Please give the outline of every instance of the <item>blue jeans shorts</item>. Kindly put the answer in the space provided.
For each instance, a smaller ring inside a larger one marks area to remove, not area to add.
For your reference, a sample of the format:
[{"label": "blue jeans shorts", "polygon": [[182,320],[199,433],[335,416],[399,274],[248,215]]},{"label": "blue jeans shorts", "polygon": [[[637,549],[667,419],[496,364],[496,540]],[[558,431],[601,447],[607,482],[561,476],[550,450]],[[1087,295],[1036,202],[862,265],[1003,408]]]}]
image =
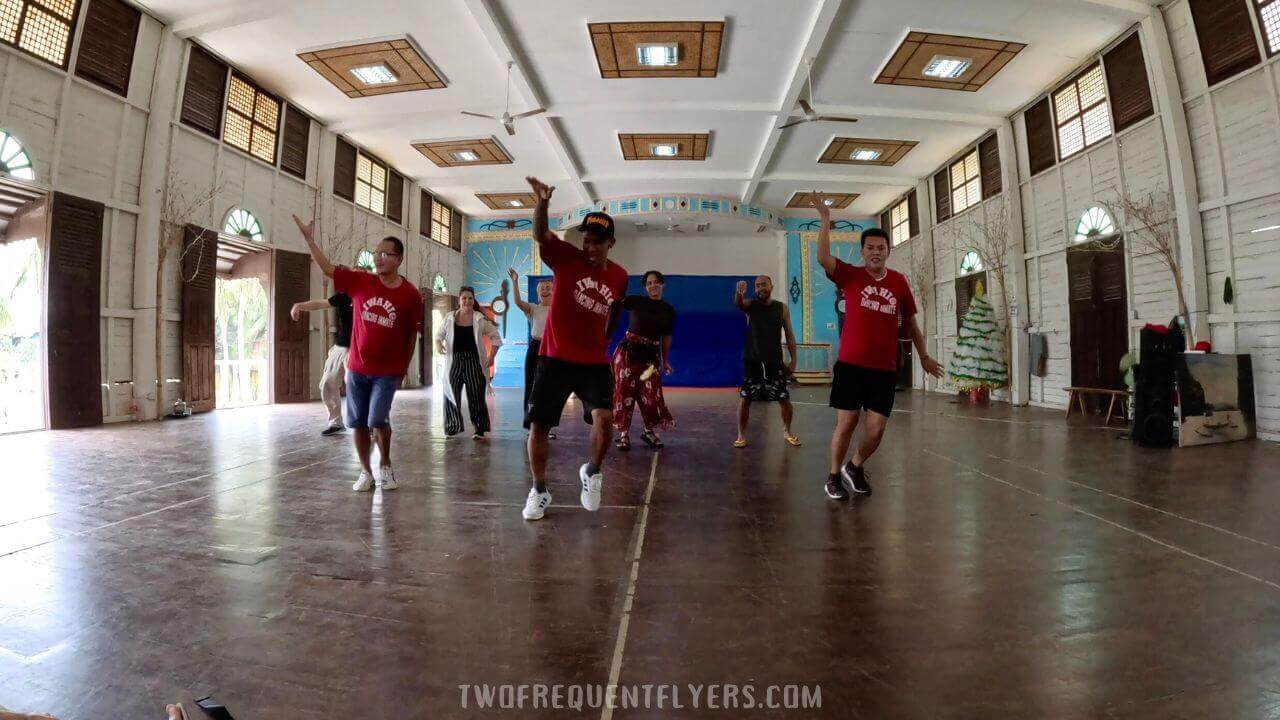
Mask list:
[{"label": "blue jeans shorts", "polygon": [[394,396],[402,380],[402,376],[366,376],[348,369],[346,376],[345,420],[348,428],[358,429],[390,427],[389,417]]}]

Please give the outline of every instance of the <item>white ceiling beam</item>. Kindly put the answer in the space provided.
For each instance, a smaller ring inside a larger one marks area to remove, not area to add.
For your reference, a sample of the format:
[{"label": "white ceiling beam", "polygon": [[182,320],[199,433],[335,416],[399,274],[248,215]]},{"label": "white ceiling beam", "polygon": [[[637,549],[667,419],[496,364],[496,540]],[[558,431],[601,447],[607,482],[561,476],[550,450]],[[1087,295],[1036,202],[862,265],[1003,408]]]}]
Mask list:
[{"label": "white ceiling beam", "polygon": [[[514,61],[516,67],[511,79],[515,94],[532,108],[545,107],[544,99],[538,89],[529,64],[525,55],[513,39],[504,21],[492,4],[492,0],[463,0],[464,5],[476,23],[482,35],[501,64]],[[530,120],[524,121],[537,127],[556,156],[572,186],[579,194],[579,203],[594,203],[594,197],[581,178],[581,170],[562,133],[550,117],[536,116]]]},{"label": "white ceiling beam", "polygon": [[[800,184],[803,189],[826,190],[844,186],[859,185],[902,187],[913,187],[918,180],[911,176],[838,172],[824,173],[767,173],[760,177],[760,183],[779,182]],[[666,168],[651,167],[641,172],[588,174],[579,177],[584,182],[594,183],[615,182],[666,182],[673,181],[740,182],[750,181],[754,176],[747,172],[701,171],[671,171]],[[445,175],[414,178],[421,184],[435,191],[450,189],[464,189],[469,193],[471,188],[483,187],[510,192],[522,192],[524,188],[512,187],[512,175],[499,172],[481,174]],[[570,181],[566,176],[541,178],[549,184],[555,185]],[[672,163],[653,163],[669,167]]]},{"label": "white ceiling beam", "polygon": [[1130,12],[1140,16],[1145,16],[1150,14],[1155,11],[1155,7],[1150,3],[1143,0],[1073,0],[1081,4],[1098,6]]},{"label": "white ceiling beam", "polygon": [[[915,120],[948,124],[980,127],[988,129],[999,127],[1004,119],[997,115],[902,108],[823,104],[820,109],[828,114]],[[386,129],[406,125],[425,125],[440,119],[454,119],[462,109],[477,110],[472,106],[405,113],[392,113],[353,118],[330,125],[330,129],[340,134],[345,133]],[[775,103],[724,103],[697,101],[671,101],[662,103],[661,110],[663,116],[682,113],[698,113],[772,115],[777,119],[779,111]],[[563,103],[548,107],[544,117],[549,118],[634,112],[653,113],[653,102],[604,102],[591,104],[579,103]],[[688,128],[679,128],[683,133]]]},{"label": "white ceiling beam", "polygon": [[244,2],[239,2],[171,22],[173,33],[180,38],[195,38],[209,33],[237,27],[270,19],[282,13],[291,3],[278,0],[251,0]]},{"label": "white ceiling beam", "polygon": [[777,108],[770,129],[756,158],[751,175],[742,194],[742,202],[749,202],[753,200],[763,176],[773,159],[781,134],[777,127],[777,119],[790,114],[795,107],[806,81],[805,59],[817,57],[830,32],[843,0],[820,0],[807,36],[793,65],[794,70],[790,81]]}]

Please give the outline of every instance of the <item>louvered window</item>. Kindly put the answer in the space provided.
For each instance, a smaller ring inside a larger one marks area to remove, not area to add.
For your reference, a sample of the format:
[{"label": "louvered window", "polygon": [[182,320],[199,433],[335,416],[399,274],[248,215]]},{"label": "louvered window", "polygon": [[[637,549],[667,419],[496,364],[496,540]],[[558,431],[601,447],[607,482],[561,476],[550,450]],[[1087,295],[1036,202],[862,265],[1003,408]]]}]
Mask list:
[{"label": "louvered window", "polygon": [[1094,66],[1054,94],[1054,103],[1060,159],[1065,160],[1104,140],[1112,135],[1111,117],[1107,101],[1106,86],[1103,70],[1100,64]]}]

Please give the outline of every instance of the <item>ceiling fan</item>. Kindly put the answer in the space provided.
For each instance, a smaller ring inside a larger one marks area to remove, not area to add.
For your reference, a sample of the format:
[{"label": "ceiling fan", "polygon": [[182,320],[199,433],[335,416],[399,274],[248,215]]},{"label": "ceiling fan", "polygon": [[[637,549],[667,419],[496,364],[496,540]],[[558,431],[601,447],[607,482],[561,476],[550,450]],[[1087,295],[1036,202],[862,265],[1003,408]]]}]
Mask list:
[{"label": "ceiling fan", "polygon": [[514,121],[543,113],[546,108],[539,108],[514,115],[510,114],[510,102],[511,72],[514,62],[507,62],[507,78],[506,101],[504,112],[501,116],[497,116],[461,110],[461,114],[476,117],[495,120],[501,123],[510,137],[515,135]]},{"label": "ceiling fan", "polygon": [[686,232],[680,229],[680,224],[674,222],[674,218],[669,217],[669,221],[666,229],[668,232],[672,232],[684,234],[682,233]]},{"label": "ceiling fan", "polygon": [[850,117],[818,115],[812,105],[816,103],[814,99],[812,80],[812,58],[806,58],[807,85],[809,100],[802,97],[798,99],[798,104],[803,112],[804,116],[793,120],[780,126],[778,130],[782,130],[805,123],[825,121],[830,122],[837,122],[856,123],[859,119]]}]

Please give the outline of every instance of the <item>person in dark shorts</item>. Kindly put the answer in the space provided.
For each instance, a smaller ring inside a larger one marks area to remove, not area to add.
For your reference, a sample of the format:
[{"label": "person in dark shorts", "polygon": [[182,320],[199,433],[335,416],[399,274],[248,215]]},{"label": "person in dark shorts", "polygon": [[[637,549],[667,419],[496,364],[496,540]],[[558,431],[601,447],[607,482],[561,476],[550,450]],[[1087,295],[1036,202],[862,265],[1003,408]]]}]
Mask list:
[{"label": "person in dark shorts", "polygon": [[627,271],[607,258],[615,242],[613,218],[602,212],[587,213],[578,229],[583,235],[581,248],[575,247],[548,230],[548,205],[554,189],[531,177],[527,179],[536,198],[533,234],[543,262],[554,271],[552,300],[545,327],[528,410],[531,425],[527,448],[533,483],[521,515],[527,520],[541,520],[552,499],[545,482],[549,431],[558,424],[569,395],[576,395],[589,415],[592,427],[589,460],[579,468],[581,506],[592,512],[599,509],[603,476],[601,468],[611,437],[613,389],[613,377],[606,354],[610,319],[627,288]]},{"label": "person in dark shorts", "polygon": [[615,381],[614,414],[618,450],[630,450],[629,432],[634,410],[639,407],[645,429],[640,438],[652,448],[663,448],[663,443],[656,431],[674,426],[674,420],[666,405],[663,393],[662,376],[672,372],[669,360],[676,315],[674,307],[661,299],[666,277],[656,269],[644,274],[645,295],[630,295],[623,300],[622,310],[629,313],[629,328],[615,351],[612,364]]},{"label": "person in dark shorts", "polygon": [[372,491],[375,481],[371,462],[372,444],[376,439],[381,459],[377,480],[383,491],[398,488],[392,467],[390,414],[394,396],[401,384],[414,352],[417,335],[422,325],[424,306],[418,289],[398,272],[403,261],[404,243],[394,236],[385,237],[374,250],[375,273],[333,265],[314,239],[314,222],[304,224],[295,214],[294,219],[317,266],[325,276],[333,279],[337,291],[350,297],[353,308],[351,347],[347,360],[345,417],[347,426],[353,430],[353,440],[362,470],[352,488],[358,492]]},{"label": "person in dark shorts", "polygon": [[[513,291],[513,298],[516,305],[527,318],[529,323],[529,336],[524,365],[523,424],[524,430],[529,430],[530,424],[528,413],[530,398],[544,331],[552,299],[553,282],[545,280],[539,282],[536,289],[537,302],[525,302],[521,296],[518,273],[513,269],[509,269],[508,274],[511,280]],[[556,439],[554,431],[549,433],[549,438]]]},{"label": "person in dark shorts", "polygon": [[[741,280],[737,285],[734,300],[737,306],[747,317],[748,325],[743,352],[743,374],[738,412],[737,437],[733,444],[735,448],[745,448],[747,444],[745,434],[752,402],[778,402],[784,427],[784,438],[788,444],[797,447],[803,445],[791,429],[793,410],[786,381],[795,373],[797,354],[796,342],[787,305],[771,298],[773,286],[770,276],[762,275],[755,279],[755,299],[746,299],[747,283]],[[788,361],[784,366],[781,343],[784,334],[787,343]]]},{"label": "person in dark shorts", "polygon": [[320,299],[295,303],[291,309],[291,318],[296,322],[300,320],[302,313],[326,310],[332,306],[335,310],[335,322],[336,332],[333,345],[329,350],[323,370],[320,386],[321,398],[329,414],[328,426],[319,434],[329,436],[343,432],[345,428],[342,417],[342,388],[345,382],[345,366],[349,351],[352,321],[352,306],[350,297],[343,293],[336,293],[326,300]]},{"label": "person in dark shorts", "polygon": [[[880,228],[867,229],[861,237],[862,268],[843,262],[830,253],[830,210],[816,192],[812,197],[820,219],[817,257],[828,278],[842,290],[846,301],[846,315],[839,342],[838,359],[834,366],[830,405],[837,410],[837,422],[831,438],[829,474],[825,484],[825,493],[832,499],[847,500],[850,492],[870,495],[871,489],[864,465],[880,445],[894,403],[897,368],[897,347],[900,322],[908,327],[915,348],[925,373],[941,378],[942,366],[927,353],[923,335],[915,319],[916,305],[906,277],[886,267],[891,248],[888,235]],[[865,410],[865,419],[861,440],[853,457],[846,464],[845,459],[855,430]]]}]

